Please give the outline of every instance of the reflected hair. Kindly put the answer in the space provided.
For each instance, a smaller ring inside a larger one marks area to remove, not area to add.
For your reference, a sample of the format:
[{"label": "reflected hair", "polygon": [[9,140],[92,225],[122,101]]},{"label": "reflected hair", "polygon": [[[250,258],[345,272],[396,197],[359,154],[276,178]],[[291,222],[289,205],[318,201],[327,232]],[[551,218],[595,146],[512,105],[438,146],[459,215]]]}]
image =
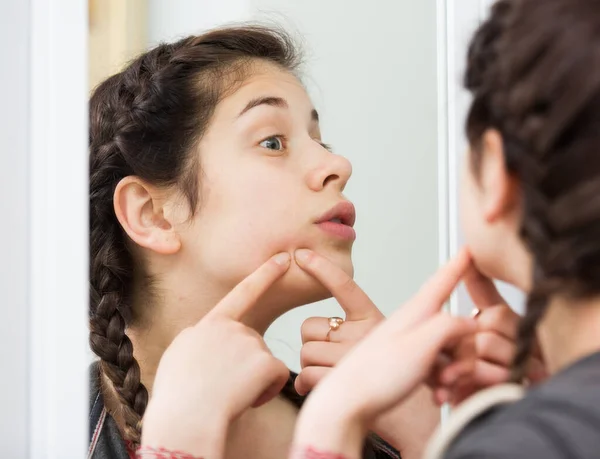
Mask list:
[{"label": "reflected hair", "polygon": [[100,359],[100,371],[118,397],[121,416],[125,423],[123,436],[135,445],[140,441],[141,422],[148,400],[148,391],[141,382],[140,367],[134,356],[133,345],[125,330],[139,317],[139,311],[134,310],[133,281],[144,276],[142,263],[135,261],[126,236],[115,215],[113,197],[117,184],[126,176],[136,176],[156,186],[178,188],[186,198],[192,213],[197,209],[199,197],[199,161],[196,148],[206,129],[219,100],[252,70],[252,64],[258,61],[267,62],[294,73],[300,64],[300,55],[291,38],[283,30],[258,26],[223,27],[198,36],[191,36],[171,44],[161,44],[132,61],[125,69],[100,84],[91,97],[89,111],[89,163],[90,251],[90,298],[89,315],[91,348]]},{"label": "reflected hair", "polygon": [[544,315],[551,297],[559,296],[572,299],[584,299],[600,295],[600,0],[500,0],[493,5],[490,16],[478,29],[469,47],[465,83],[473,98],[466,124],[467,135],[471,145],[472,166],[477,173],[481,159],[480,141],[486,129],[495,128],[503,137],[505,166],[519,181],[522,192],[522,217],[520,234],[533,259],[532,286],[527,299],[526,312],[520,323],[516,355],[513,364],[512,381],[522,381],[535,340],[537,325]]}]

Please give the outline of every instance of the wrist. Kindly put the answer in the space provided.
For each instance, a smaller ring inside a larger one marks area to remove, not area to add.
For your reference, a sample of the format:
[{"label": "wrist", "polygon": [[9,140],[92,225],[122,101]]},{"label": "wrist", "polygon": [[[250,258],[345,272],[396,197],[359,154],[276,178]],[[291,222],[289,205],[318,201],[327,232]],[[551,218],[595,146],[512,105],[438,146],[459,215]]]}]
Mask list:
[{"label": "wrist", "polygon": [[202,418],[199,413],[192,419],[188,419],[179,415],[173,410],[168,407],[149,406],[143,421],[141,445],[147,447],[160,448],[173,451],[181,451],[195,457],[201,457],[207,459],[220,458],[224,455],[228,423],[225,419],[219,419],[214,416]]},{"label": "wrist", "polygon": [[135,459],[206,459],[199,456],[195,456],[190,454],[186,452],[180,451],[157,447],[141,446],[135,451]]},{"label": "wrist", "polygon": [[[360,412],[350,404],[331,398],[319,397],[317,393],[313,393],[300,414],[297,424],[295,438],[295,451],[305,450],[309,447],[317,451],[325,451],[340,455],[345,458],[359,458],[368,430],[368,426],[361,417]],[[297,454],[299,458],[304,456]]]}]

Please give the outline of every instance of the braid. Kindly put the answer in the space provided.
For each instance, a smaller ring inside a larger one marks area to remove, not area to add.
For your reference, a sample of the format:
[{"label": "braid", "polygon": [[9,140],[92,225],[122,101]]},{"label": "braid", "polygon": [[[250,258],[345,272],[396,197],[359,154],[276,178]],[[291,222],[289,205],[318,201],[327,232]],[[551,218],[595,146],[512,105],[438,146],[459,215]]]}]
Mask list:
[{"label": "braid", "polygon": [[[97,89],[92,100],[90,115],[90,141],[92,152],[90,159],[90,330],[90,347],[100,359],[100,371],[107,377],[118,397],[120,404],[119,411],[125,423],[123,433],[126,440],[139,444],[141,437],[141,423],[148,401],[148,389],[142,384],[140,367],[133,353],[133,345],[125,331],[134,318],[133,303],[134,259],[127,246],[124,232],[117,219],[113,209],[113,195],[117,184],[123,177],[143,172],[144,164],[132,154],[131,139],[146,128],[147,116],[151,115],[155,88],[150,77],[159,72],[167,65],[174,45],[164,45],[134,61],[124,73],[111,77]],[[158,171],[157,181],[168,181]],[[104,105],[96,104],[95,100],[104,100]]]},{"label": "braid", "polygon": [[101,358],[101,371],[112,384],[121,404],[122,415],[125,422],[125,438],[137,444],[140,440],[140,423],[148,402],[148,393],[141,381],[140,368],[133,354],[133,347],[131,341],[125,332],[128,321],[131,317],[131,289],[133,273],[133,260],[125,245],[124,236],[114,214],[107,211],[107,206],[103,203],[112,201],[113,187],[104,185],[117,168],[110,165],[118,156],[114,153],[92,174],[90,182],[90,248],[91,252],[90,321],[90,344],[93,352]]},{"label": "braid", "polygon": [[107,79],[96,88],[90,101],[90,197],[90,346],[99,357],[101,373],[108,379],[119,399],[120,409],[125,425],[121,426],[126,440],[139,444],[141,423],[148,401],[148,391],[141,381],[140,366],[134,357],[133,344],[126,332],[144,312],[134,310],[134,279],[145,277],[144,266],[134,256],[128,244],[132,244],[115,215],[113,197],[118,184],[124,177],[135,176],[156,187],[177,188],[187,200],[192,214],[196,211],[199,198],[199,169],[197,146],[221,97],[251,69],[254,60],[267,61],[293,73],[300,63],[301,57],[292,39],[283,31],[259,26],[218,28],[203,35],[184,38],[173,44],[162,44],[135,59],[121,72]]},{"label": "braid", "polygon": [[520,234],[531,254],[535,266],[526,311],[518,330],[517,350],[513,364],[512,380],[516,382],[523,379],[535,339],[537,327],[554,296],[584,298],[600,294],[600,168],[598,150],[600,143],[600,74],[597,70],[600,66],[600,7],[600,0],[500,0],[494,4],[490,18],[483,23],[475,35],[469,49],[465,85],[474,97],[466,124],[468,138],[472,146],[473,167],[477,170],[481,160],[478,141],[487,129],[496,129],[503,137],[506,169],[519,179],[522,197],[522,216]]},{"label": "braid", "polygon": [[136,445],[141,441],[141,423],[148,401],[148,389],[142,384],[140,367],[134,356],[132,342],[125,332],[133,318],[133,301],[134,259],[127,246],[124,233],[113,210],[113,195],[120,178],[135,174],[135,159],[128,156],[128,137],[144,124],[143,116],[147,113],[143,106],[148,103],[150,87],[148,76],[160,68],[168,55],[166,46],[146,55],[132,64],[125,74],[115,76],[108,80],[95,92],[94,99],[107,99],[108,105],[92,107],[90,125],[90,141],[94,154],[90,158],[90,280],[90,347],[100,359],[100,370],[109,380],[120,402],[119,411],[124,421],[123,432],[125,439]]},{"label": "braid", "polygon": [[533,291],[528,296],[526,306],[526,313],[520,322],[517,334],[517,350],[513,360],[511,376],[510,380],[516,383],[520,383],[524,380],[527,370],[527,364],[531,354],[535,340],[537,326],[542,318],[547,308],[548,302],[548,297],[540,292]]}]

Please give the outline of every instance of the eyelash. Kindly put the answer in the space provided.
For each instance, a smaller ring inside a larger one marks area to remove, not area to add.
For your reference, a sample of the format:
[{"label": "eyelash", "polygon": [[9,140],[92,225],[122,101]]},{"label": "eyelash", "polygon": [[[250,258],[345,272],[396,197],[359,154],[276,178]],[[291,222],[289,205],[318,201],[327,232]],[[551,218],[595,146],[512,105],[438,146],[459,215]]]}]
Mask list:
[{"label": "eyelash", "polygon": [[321,146],[327,150],[332,153],[333,151],[333,147],[329,144],[328,144],[318,141],[318,142]]},{"label": "eyelash", "polygon": [[[274,134],[276,135],[271,135],[265,138],[259,142],[259,144],[265,141],[266,140],[273,138],[279,138],[281,141],[283,148],[284,151],[287,147],[288,140],[286,136],[282,134]],[[331,144],[328,144],[321,141],[315,140],[318,143],[324,148],[331,153],[333,153],[333,148]]]}]

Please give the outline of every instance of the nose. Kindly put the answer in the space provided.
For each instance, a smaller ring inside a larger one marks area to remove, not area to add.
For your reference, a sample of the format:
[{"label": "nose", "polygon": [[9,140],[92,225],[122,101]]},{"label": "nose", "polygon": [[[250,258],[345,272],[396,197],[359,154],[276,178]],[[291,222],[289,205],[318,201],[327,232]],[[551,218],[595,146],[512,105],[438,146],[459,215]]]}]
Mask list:
[{"label": "nose", "polygon": [[343,191],[352,174],[352,166],[349,160],[342,156],[327,152],[322,158],[318,165],[309,172],[307,179],[309,188],[314,191],[321,191],[328,186],[337,187],[339,191]]}]

